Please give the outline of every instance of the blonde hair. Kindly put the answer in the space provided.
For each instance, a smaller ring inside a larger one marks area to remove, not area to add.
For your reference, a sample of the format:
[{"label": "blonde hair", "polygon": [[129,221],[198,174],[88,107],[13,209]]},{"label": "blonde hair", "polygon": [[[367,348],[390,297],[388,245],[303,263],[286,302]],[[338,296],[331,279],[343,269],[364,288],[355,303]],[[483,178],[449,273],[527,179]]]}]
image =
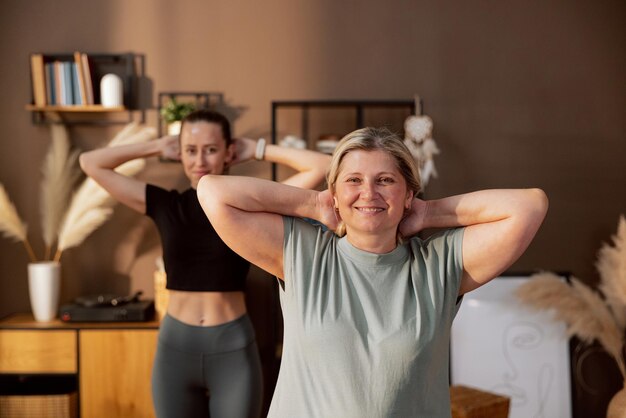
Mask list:
[{"label": "blonde hair", "polygon": [[[409,150],[399,136],[390,131],[386,128],[380,128],[366,127],[354,131],[348,134],[341,139],[334,152],[327,176],[327,182],[329,189],[334,197],[335,191],[335,187],[344,157],[349,153],[356,150],[369,151],[381,150],[389,154],[394,160],[398,169],[405,180],[407,185],[407,191],[412,191],[416,197],[421,189],[421,182],[418,169],[414,159]],[[335,232],[340,237],[346,234],[345,223],[341,222]]]}]

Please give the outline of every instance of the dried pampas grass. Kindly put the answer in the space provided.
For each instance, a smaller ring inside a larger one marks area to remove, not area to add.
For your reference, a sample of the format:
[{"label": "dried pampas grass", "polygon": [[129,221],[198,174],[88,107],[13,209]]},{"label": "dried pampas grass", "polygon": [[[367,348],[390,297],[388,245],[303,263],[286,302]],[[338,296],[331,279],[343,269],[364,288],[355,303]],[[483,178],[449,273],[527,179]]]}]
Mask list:
[{"label": "dried pampas grass", "polygon": [[5,190],[4,186],[0,183],[0,231],[3,235],[16,241],[21,241],[25,246],[31,261],[36,261],[36,258],[27,237],[27,225],[21,221],[16,209]]},{"label": "dried pampas grass", "polygon": [[[62,251],[76,246],[83,242],[84,239],[107,220],[112,213],[112,208],[95,207],[78,214],[75,218],[71,219],[71,223],[65,222],[59,235],[59,242],[57,251],[53,261],[59,261]],[[83,202],[78,202],[79,206]]]},{"label": "dried pampas grass", "polygon": [[626,220],[622,214],[618,224],[618,232],[613,238],[614,246],[605,243],[600,250],[596,266],[601,278],[600,290],[606,295],[607,301],[621,329],[626,328]]},{"label": "dried pampas grass", "polygon": [[26,240],[27,228],[26,224],[22,222],[15,207],[11,201],[3,185],[0,184],[0,231],[2,231],[4,235],[17,241],[22,241]]},{"label": "dried pampas grass", "polygon": [[53,245],[56,241],[59,229],[72,192],[73,187],[80,175],[80,171],[76,165],[79,152],[70,150],[69,135],[65,126],[61,124],[52,124],[50,128],[51,132],[51,142],[42,169],[43,176],[41,186],[40,212],[42,219],[42,233],[45,246],[45,252],[44,259],[48,259]]},{"label": "dried pampas grass", "polygon": [[[78,245],[90,234],[111,216],[113,207],[116,203],[106,191],[89,178],[85,179],[70,200],[72,189],[80,173],[77,165],[78,151],[71,151],[68,130],[61,124],[52,124],[51,128],[51,143],[42,168],[41,201],[42,233],[46,248],[45,260],[49,259],[51,250],[56,240],[58,246],[53,260],[59,261],[62,251]],[[0,232],[7,237],[23,242],[32,261],[36,263],[37,259],[27,238],[27,226],[21,220],[4,188],[0,183]],[[156,130],[133,122],[125,126],[106,146],[115,146],[144,142],[156,138]],[[144,168],[145,160],[132,160],[115,169],[124,176],[133,176]],[[59,120],[55,113],[50,116]]]},{"label": "dried pampas grass", "polygon": [[152,139],[156,138],[156,130],[155,128],[139,126],[135,121],[129,124],[112,139],[111,139],[107,145],[109,147],[145,142]]},{"label": "dried pampas grass", "polygon": [[565,322],[570,335],[575,335],[584,342],[589,343],[597,340],[616,361],[623,378],[626,380],[626,366],[623,353],[624,345],[624,332],[626,328],[625,312],[626,308],[626,222],[622,216],[619,223],[618,232],[614,238],[615,248],[605,244],[601,249],[596,265],[601,276],[601,283],[599,287],[604,297],[572,276],[571,285],[565,282],[557,275],[549,272],[544,272],[533,275],[530,280],[517,289],[516,296],[524,303],[534,308],[553,312],[555,319]]},{"label": "dried pampas grass", "polygon": [[[59,242],[54,260],[59,261],[63,251],[78,245],[89,235],[107,220],[113,214],[112,207],[117,203],[106,191],[90,178],[86,178],[73,196],[59,232]],[[111,140],[108,146],[124,145],[148,141],[156,136],[155,128],[140,127],[134,123],[130,123],[118,135]],[[146,162],[142,159],[127,162],[116,168],[116,172],[126,176],[133,176],[144,168]]]}]

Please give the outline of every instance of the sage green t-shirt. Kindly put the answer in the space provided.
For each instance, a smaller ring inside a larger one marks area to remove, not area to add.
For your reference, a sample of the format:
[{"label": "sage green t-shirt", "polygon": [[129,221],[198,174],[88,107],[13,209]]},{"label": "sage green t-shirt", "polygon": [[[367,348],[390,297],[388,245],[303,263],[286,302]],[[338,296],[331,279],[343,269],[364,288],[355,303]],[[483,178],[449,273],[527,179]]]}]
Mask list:
[{"label": "sage green t-shirt", "polygon": [[284,281],[281,285],[280,297],[284,320],[283,358],[268,417],[277,418],[306,418],[450,417],[449,384],[449,340],[452,321],[458,309],[457,297],[462,273],[462,228],[442,231],[426,240],[415,238],[386,254],[373,254],[355,248],[348,241],[299,219],[284,216]]}]

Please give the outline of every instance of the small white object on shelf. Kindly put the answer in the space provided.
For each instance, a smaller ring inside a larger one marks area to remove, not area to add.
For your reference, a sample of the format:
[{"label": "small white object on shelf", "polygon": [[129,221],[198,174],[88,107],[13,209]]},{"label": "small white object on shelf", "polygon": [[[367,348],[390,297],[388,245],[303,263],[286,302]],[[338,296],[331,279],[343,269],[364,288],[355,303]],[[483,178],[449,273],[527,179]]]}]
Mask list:
[{"label": "small white object on shelf", "polygon": [[116,107],[123,106],[123,84],[121,78],[115,74],[107,74],[102,77],[100,84],[101,104],[105,107]]},{"label": "small white object on shelf", "polygon": [[317,151],[328,154],[333,154],[334,151],[339,141],[331,139],[324,139],[322,140],[318,140],[316,144]]},{"label": "small white object on shelf", "polygon": [[280,141],[279,145],[283,147],[302,149],[306,149],[307,145],[305,140],[294,135],[287,135]]}]

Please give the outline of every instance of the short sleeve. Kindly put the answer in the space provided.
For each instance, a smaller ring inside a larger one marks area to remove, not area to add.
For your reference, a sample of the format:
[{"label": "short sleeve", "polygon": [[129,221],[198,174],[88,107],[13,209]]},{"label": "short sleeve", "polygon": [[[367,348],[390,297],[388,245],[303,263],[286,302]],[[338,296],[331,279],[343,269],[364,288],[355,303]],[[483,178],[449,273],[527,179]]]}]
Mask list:
[{"label": "short sleeve", "polygon": [[283,255],[283,266],[286,280],[293,279],[295,272],[302,269],[303,266],[311,266],[318,236],[324,231],[321,228],[301,219],[287,216],[283,217],[284,232]]},{"label": "short sleeve", "polygon": [[465,228],[454,228],[439,231],[425,240],[414,238],[411,242],[413,252],[420,255],[421,270],[429,280],[432,291],[439,295],[445,310],[450,310],[455,315],[460,305],[461,298],[457,298],[463,274],[463,267],[462,244]]}]

